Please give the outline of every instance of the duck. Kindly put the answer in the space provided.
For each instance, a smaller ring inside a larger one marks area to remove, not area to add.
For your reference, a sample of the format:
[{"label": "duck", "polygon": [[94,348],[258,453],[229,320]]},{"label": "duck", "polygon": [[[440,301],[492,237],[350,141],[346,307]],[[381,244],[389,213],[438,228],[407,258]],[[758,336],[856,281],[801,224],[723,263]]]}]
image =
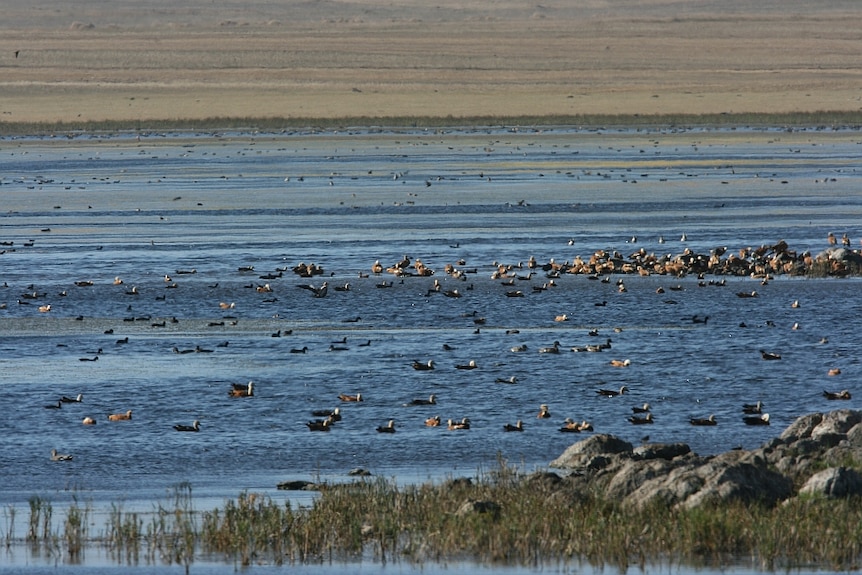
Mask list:
[{"label": "duck", "polygon": [[128,410],[127,412],[123,413],[117,413],[108,415],[108,421],[124,421],[132,419],[132,410]]},{"label": "duck", "polygon": [[321,420],[317,420],[307,421],[306,425],[310,431],[321,431],[326,432],[330,431],[331,425],[331,420],[329,418]]},{"label": "duck", "polygon": [[460,422],[456,422],[451,419],[447,420],[447,425],[449,430],[470,430],[470,423],[469,419],[465,417]]},{"label": "duck", "polygon": [[563,322],[568,321],[569,318],[568,318],[567,314],[560,314],[555,317],[554,321],[557,322]]},{"label": "duck", "polygon": [[64,454],[58,453],[57,449],[52,449],[50,457],[52,461],[71,461],[74,457],[70,454]]},{"label": "duck", "polygon": [[742,409],[743,413],[748,414],[761,414],[763,405],[761,401],[758,401],[754,404],[743,404]]},{"label": "duck", "polygon": [[253,397],[254,385],[252,381],[249,381],[247,385],[239,384],[232,384],[232,388],[228,392],[229,397]]},{"label": "duck", "polygon": [[307,345],[302,347],[303,348],[292,348],[289,353],[303,353],[301,354],[307,353],[308,349]]},{"label": "duck", "polygon": [[390,419],[386,426],[379,426],[375,429],[379,433],[395,433],[396,429],[394,420]]},{"label": "duck", "polygon": [[83,395],[79,393],[76,397],[73,398],[65,396],[65,395],[60,398],[61,403],[78,403],[82,402],[83,396]]},{"label": "duck", "polygon": [[760,353],[762,357],[762,359],[767,360],[779,360],[781,359],[781,355],[777,353],[769,352],[765,350],[760,350]]},{"label": "duck", "polygon": [[717,421],[713,413],[707,418],[700,418],[690,417],[690,424],[696,426],[713,426],[717,425]]},{"label": "duck", "polygon": [[528,346],[526,344],[522,344],[520,345],[511,347],[509,351],[516,353],[523,352],[528,350]]},{"label": "duck", "polygon": [[747,425],[770,425],[769,414],[767,413],[763,413],[765,414],[748,416],[743,417],[743,422]]},{"label": "duck", "polygon": [[609,364],[613,367],[627,367],[631,364],[631,360],[627,359],[623,360],[614,359],[609,362]]},{"label": "duck", "polygon": [[44,408],[49,409],[61,409],[62,407],[62,402],[61,400],[57,400],[56,404],[53,403],[45,405]]},{"label": "duck", "polygon": [[503,427],[505,432],[523,432],[523,424],[521,420],[517,420],[515,424],[506,423]]},{"label": "duck", "polygon": [[96,425],[96,420],[93,418],[88,416],[88,417],[83,418],[82,423],[84,425]]},{"label": "duck", "polygon": [[420,398],[411,400],[410,402],[404,404],[404,406],[429,405],[436,405],[436,394],[432,394],[426,399]]},{"label": "duck", "polygon": [[581,432],[580,425],[571,418],[565,418],[563,425],[559,430],[561,432],[578,433]]},{"label": "duck", "polygon": [[192,425],[185,425],[179,424],[172,426],[176,431],[183,432],[200,432],[200,423],[198,420],[194,420]]},{"label": "duck", "polygon": [[753,298],[758,297],[758,295],[756,291],[752,291],[750,292],[738,292],[737,291],[736,296],[742,298]]},{"label": "duck", "polygon": [[633,413],[637,414],[638,413],[646,413],[650,412],[651,408],[650,404],[649,403],[645,403],[641,406],[636,406],[631,408]]},{"label": "duck", "polygon": [[830,376],[836,376],[841,374],[841,369],[839,368],[832,368],[828,370],[827,375]]},{"label": "duck", "polygon": [[559,353],[560,341],[555,341],[553,345],[547,347],[543,347],[539,349],[539,353],[551,354],[555,354]]},{"label": "duck", "polygon": [[516,376],[511,376],[508,378],[496,378],[495,381],[496,383],[515,384],[516,384],[518,380]]},{"label": "duck", "polygon": [[633,416],[628,417],[629,422],[636,425],[645,424],[653,424],[654,422],[653,418],[651,413],[647,413],[644,417]]},{"label": "duck", "polygon": [[333,409],[326,409],[314,410],[310,413],[316,417],[324,417],[330,419],[332,422],[341,421],[342,417],[340,412],[340,408],[337,407]]},{"label": "duck", "polygon": [[546,418],[550,418],[551,416],[548,405],[546,404],[541,404],[539,413],[537,414],[537,418],[543,419]]},{"label": "duck", "polygon": [[412,366],[414,370],[423,371],[427,371],[432,370],[435,368],[433,360],[429,360],[424,363],[417,360],[413,360]]},{"label": "duck", "polygon": [[425,426],[430,427],[437,427],[441,424],[441,419],[440,415],[435,415],[435,416],[427,418],[425,421]]},{"label": "duck", "polygon": [[597,394],[607,397],[613,397],[621,395],[628,391],[627,386],[623,386],[618,390],[602,389],[596,390]]},{"label": "duck", "polygon": [[823,395],[826,399],[831,400],[851,400],[851,393],[847,389],[837,392],[823,391]]},{"label": "duck", "polygon": [[467,370],[471,370],[476,368],[477,366],[475,360],[470,360],[469,363],[465,364],[456,364],[455,367],[456,369]]},{"label": "duck", "polygon": [[338,399],[345,402],[359,402],[363,401],[363,399],[360,392],[354,395],[345,394],[339,394]]}]

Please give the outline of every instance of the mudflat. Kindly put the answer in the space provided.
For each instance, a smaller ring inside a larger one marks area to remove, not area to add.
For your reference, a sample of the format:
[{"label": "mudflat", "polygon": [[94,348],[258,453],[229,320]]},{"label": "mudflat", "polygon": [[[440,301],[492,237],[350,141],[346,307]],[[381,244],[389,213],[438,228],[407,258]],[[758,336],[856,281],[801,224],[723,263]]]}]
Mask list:
[{"label": "mudflat", "polygon": [[854,0],[807,2],[803,0],[707,0],[696,2],[681,0],[550,0],[541,2],[458,0],[263,0],[255,1],[81,0],[74,2],[0,0],[0,122],[134,121],[222,118],[453,118],[533,116],[778,113],[830,111],[857,112],[862,108],[862,70],[858,65],[862,11]]}]

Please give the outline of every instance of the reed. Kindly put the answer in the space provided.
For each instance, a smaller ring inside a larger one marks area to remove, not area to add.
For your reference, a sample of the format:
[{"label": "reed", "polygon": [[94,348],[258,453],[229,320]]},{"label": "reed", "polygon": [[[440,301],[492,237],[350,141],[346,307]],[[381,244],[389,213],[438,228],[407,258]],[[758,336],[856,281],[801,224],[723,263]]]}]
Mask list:
[{"label": "reed", "polygon": [[[622,505],[578,483],[547,473],[525,475],[501,460],[499,467],[467,479],[454,477],[442,482],[403,486],[387,478],[370,478],[343,485],[324,485],[311,506],[293,509],[289,503],[279,505],[263,495],[243,493],[220,508],[200,514],[200,526],[192,506],[191,486],[180,485],[166,505],[159,504],[144,535],[142,520],[115,507],[109,522],[107,544],[116,550],[116,560],[137,559],[138,545],[145,540],[148,560],[183,565],[188,572],[197,551],[245,566],[259,562],[301,564],[374,560],[380,562],[406,561],[415,564],[464,560],[487,564],[537,566],[585,561],[596,567],[625,570],[632,566],[681,565],[718,568],[744,565],[773,571],[815,567],[842,570],[857,569],[862,559],[862,503],[859,498],[796,497],[774,507],[756,503],[733,502],[686,509],[656,503],[641,507]],[[63,537],[70,554],[87,544],[86,509],[68,513]],[[43,525],[51,505],[34,497],[28,539],[35,542],[52,535]]]},{"label": "reed", "polygon": [[66,546],[66,550],[72,563],[80,563],[85,545],[88,540],[88,531],[89,517],[91,510],[88,504],[80,508],[76,496],[66,512],[63,533],[63,540]]},{"label": "reed", "polygon": [[9,504],[4,510],[4,517],[5,531],[4,540],[7,550],[11,547],[14,535],[14,528],[16,513],[16,508]]},{"label": "reed", "polygon": [[124,561],[128,564],[138,564],[140,556],[140,544],[143,537],[143,521],[137,513],[124,513],[121,506],[112,503],[104,541],[114,559],[118,561]]}]

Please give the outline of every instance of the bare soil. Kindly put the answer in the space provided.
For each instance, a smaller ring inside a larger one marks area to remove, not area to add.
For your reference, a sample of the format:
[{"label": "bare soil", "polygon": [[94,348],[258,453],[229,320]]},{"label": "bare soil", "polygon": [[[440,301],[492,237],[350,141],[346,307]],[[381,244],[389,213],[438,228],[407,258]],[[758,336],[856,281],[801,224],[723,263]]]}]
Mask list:
[{"label": "bare soil", "polygon": [[121,121],[226,118],[277,118],[426,117],[527,116],[782,113],[827,111],[858,112],[862,107],[862,12],[855,1],[749,0],[550,0],[541,2],[460,0],[306,0],[212,0],[80,0],[73,2],[0,0],[0,122]]}]

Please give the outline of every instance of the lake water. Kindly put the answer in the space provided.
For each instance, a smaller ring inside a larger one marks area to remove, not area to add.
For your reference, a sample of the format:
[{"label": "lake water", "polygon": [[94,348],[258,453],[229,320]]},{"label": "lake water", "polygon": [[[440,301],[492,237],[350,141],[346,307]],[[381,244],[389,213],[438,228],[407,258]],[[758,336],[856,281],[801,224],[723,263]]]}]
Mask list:
[{"label": "lake water", "polygon": [[[567,416],[636,443],[647,433],[654,442],[684,441],[701,455],[762,444],[803,414],[859,404],[824,400],[823,389],[858,389],[860,364],[857,348],[862,301],[859,279],[727,278],[726,285],[699,286],[697,277],[625,276],[625,293],[615,285],[565,273],[547,290],[544,271],[529,276],[528,260],[565,262],[601,250],[679,255],[687,248],[701,254],[725,245],[729,253],[783,240],[800,252],[825,250],[827,233],[848,234],[857,250],[862,232],[862,137],[853,130],[489,130],[300,132],[279,134],[161,134],[1,139],[0,152],[0,381],[6,416],[0,419],[0,507],[20,509],[15,528],[24,529],[28,499],[35,494],[61,506],[74,499],[148,510],[182,481],[192,484],[197,509],[210,509],[246,490],[281,499],[296,495],[274,490],[285,479],[341,481],[357,466],[404,483],[467,475],[495,467],[499,457],[526,470],[543,468],[579,437],[557,431]],[[430,278],[370,274],[374,261],[391,266],[407,255],[436,271]],[[344,416],[328,434],[307,429],[312,410],[337,407]],[[762,400],[773,425],[744,426],[740,406]],[[423,421],[433,415],[472,422],[469,432],[427,427]],[[635,427],[627,421],[633,406],[649,403],[656,423]],[[326,273],[306,279],[290,270],[301,262],[318,264]],[[513,287],[491,277],[497,263],[512,264]],[[254,381],[252,398],[228,398],[229,388]],[[573,353],[571,349],[612,339],[603,353]],[[692,427],[689,416],[718,418],[716,427]],[[177,433],[172,426],[200,420],[200,433]],[[437,405],[406,407],[402,404],[434,393]],[[622,397],[603,398],[596,389],[628,387]],[[79,393],[84,399],[52,410],[44,407]],[[503,424],[524,420],[524,433],[503,433]],[[462,281],[443,273],[447,263],[467,272]],[[325,298],[297,286],[329,284]],[[107,415],[133,410],[131,421],[108,422]],[[340,393],[362,393],[363,402],[342,404]],[[782,353],[782,361],[762,361],[759,349]],[[50,461],[51,448],[74,456],[73,461]],[[412,361],[434,361],[435,370],[417,371]],[[17,554],[9,561],[23,569],[34,561]],[[540,404],[548,404],[552,418],[536,419]],[[631,359],[627,368],[610,368],[610,359]],[[393,418],[397,433],[376,433]],[[538,353],[559,340],[560,354]],[[736,292],[757,290],[757,298],[738,298]],[[209,353],[174,353],[199,347]],[[455,369],[473,360],[477,369]]]}]

